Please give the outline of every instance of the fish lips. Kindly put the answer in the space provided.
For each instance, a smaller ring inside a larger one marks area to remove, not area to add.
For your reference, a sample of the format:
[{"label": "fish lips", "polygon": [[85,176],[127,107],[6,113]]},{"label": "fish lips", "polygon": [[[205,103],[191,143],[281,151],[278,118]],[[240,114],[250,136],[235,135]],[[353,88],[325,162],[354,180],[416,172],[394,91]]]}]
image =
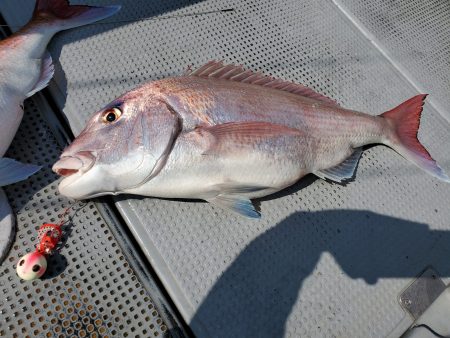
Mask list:
[{"label": "fish lips", "polygon": [[83,151],[75,154],[66,156],[62,155],[59,161],[58,161],[53,165],[52,170],[56,173],[61,176],[67,177],[78,173],[82,174],[86,172],[92,168],[95,163],[96,159],[95,155],[89,151]]},{"label": "fish lips", "polygon": [[73,154],[63,153],[59,161],[55,163],[52,169],[58,174],[64,177],[58,185],[58,189],[61,194],[69,198],[76,200],[81,200],[106,195],[116,195],[116,188],[114,180],[110,180],[105,174],[105,170],[103,165],[97,161],[96,152],[83,151]]}]

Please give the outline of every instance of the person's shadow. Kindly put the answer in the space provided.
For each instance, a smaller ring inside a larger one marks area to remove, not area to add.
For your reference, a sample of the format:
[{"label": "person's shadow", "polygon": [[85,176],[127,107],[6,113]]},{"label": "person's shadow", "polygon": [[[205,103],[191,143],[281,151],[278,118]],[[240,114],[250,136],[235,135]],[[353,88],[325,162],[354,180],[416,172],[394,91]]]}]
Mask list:
[{"label": "person's shadow", "polygon": [[[400,277],[415,277],[430,264],[443,276],[450,276],[450,232],[433,230],[426,225],[378,214],[368,211],[346,210],[316,212],[301,212],[294,214],[258,237],[249,244],[222,275],[213,287],[198,309],[190,324],[193,328],[206,335],[213,333],[217,337],[279,337],[284,335],[286,321],[300,294],[300,302],[302,283],[313,271],[321,255],[325,252],[330,253],[348,276],[355,279],[360,278],[371,284],[376,283],[379,278]],[[309,305],[300,303],[302,308]]]}]

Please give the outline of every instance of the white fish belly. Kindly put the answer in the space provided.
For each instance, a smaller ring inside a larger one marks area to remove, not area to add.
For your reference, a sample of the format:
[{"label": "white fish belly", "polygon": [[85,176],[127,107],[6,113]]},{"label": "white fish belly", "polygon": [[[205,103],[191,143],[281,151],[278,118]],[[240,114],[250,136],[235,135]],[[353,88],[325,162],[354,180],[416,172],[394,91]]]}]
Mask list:
[{"label": "white fish belly", "polygon": [[138,187],[124,192],[150,196],[168,198],[190,198],[207,199],[222,194],[234,194],[251,198],[266,196],[291,185],[309,172],[307,157],[302,156],[301,145],[292,143],[288,147],[280,148],[282,145],[286,146],[284,140],[278,142],[267,142],[256,147],[249,147],[245,144],[240,147],[233,147],[231,151],[223,153],[208,152],[205,148],[196,146],[181,135],[177,141],[165,166],[159,174],[150,181]]}]

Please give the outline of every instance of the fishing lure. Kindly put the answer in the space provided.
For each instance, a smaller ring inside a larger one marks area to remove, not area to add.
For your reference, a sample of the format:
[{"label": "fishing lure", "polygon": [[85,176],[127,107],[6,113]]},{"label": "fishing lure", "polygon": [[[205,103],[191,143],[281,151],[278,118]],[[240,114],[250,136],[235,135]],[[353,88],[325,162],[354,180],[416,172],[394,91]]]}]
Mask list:
[{"label": "fishing lure", "polygon": [[38,243],[35,251],[27,254],[19,260],[16,270],[19,277],[24,280],[34,280],[41,277],[45,272],[47,268],[47,258],[55,252],[63,234],[62,229],[63,224],[65,223],[64,218],[68,213],[70,209],[70,207],[65,210],[65,211],[61,217],[61,221],[56,224],[46,223],[41,226],[38,231]]}]

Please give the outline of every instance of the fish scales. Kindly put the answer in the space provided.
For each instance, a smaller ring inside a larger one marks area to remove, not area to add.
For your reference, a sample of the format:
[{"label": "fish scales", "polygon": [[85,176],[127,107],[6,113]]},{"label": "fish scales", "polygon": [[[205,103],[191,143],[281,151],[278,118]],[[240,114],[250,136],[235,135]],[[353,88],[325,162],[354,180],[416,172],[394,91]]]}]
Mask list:
[{"label": "fish scales", "polygon": [[[326,167],[337,165],[347,156],[343,155],[330,158],[329,154],[342,149],[333,149],[332,141],[337,141],[335,148],[356,148],[368,142],[372,143],[381,141],[383,133],[383,122],[381,118],[345,109],[305,97],[274,89],[224,80],[214,80],[195,77],[180,77],[180,78],[158,81],[161,98],[169,103],[184,121],[189,121],[184,130],[189,130],[203,123],[204,119],[192,119],[196,114],[196,108],[203,109],[203,104],[198,106],[194,104],[187,106],[180,103],[180,91],[184,97],[195,88],[196,97],[203,96],[208,103],[208,109],[203,112],[214,125],[230,122],[260,121],[289,126],[300,130],[315,142],[310,142],[308,151],[316,153],[316,159]],[[310,169],[315,169],[313,162]],[[166,80],[170,85],[165,85]]]},{"label": "fish scales", "polygon": [[[249,217],[260,217],[250,199],[269,195],[291,185],[310,172],[323,179],[342,182],[353,177],[363,146],[376,143],[387,145],[428,173],[446,182],[450,181],[416,137],[426,94],[417,95],[393,109],[378,116],[373,116],[341,107],[336,102],[304,86],[276,79],[235,66],[212,61],[186,76],[163,79],[145,84],[121,96],[93,115],[82,132],[64,152],[53,168],[55,172],[67,177],[60,183],[59,189],[62,194],[78,199],[110,194],[128,193],[155,197],[201,199]],[[130,126],[134,126],[132,133],[141,137],[129,135]]]}]

